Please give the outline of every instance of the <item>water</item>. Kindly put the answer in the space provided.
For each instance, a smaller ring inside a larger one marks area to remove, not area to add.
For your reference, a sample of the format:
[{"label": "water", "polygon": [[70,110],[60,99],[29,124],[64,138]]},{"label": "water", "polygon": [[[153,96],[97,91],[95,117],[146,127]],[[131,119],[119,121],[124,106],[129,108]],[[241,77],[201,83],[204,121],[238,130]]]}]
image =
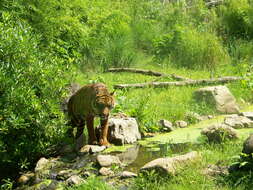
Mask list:
[{"label": "water", "polygon": [[190,143],[180,143],[178,144],[155,144],[150,147],[142,146],[138,144],[136,144],[125,152],[121,153],[114,152],[113,154],[118,156],[123,163],[127,165],[125,169],[125,170],[134,172],[138,172],[140,168],[146,164],[147,163],[155,159],[163,157],[169,157],[181,154],[183,154],[190,151],[198,146],[198,145]]}]

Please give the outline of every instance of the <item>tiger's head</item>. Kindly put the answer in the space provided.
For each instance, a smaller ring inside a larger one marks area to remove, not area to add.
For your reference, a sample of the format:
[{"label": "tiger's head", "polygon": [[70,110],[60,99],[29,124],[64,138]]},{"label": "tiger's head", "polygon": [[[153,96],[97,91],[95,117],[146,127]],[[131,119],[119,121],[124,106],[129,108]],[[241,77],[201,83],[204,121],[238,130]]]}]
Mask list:
[{"label": "tiger's head", "polygon": [[100,120],[104,120],[108,119],[111,109],[113,109],[115,102],[114,95],[114,91],[113,93],[97,94],[96,97],[95,102],[93,104],[93,110],[96,116],[98,116],[102,119]]}]

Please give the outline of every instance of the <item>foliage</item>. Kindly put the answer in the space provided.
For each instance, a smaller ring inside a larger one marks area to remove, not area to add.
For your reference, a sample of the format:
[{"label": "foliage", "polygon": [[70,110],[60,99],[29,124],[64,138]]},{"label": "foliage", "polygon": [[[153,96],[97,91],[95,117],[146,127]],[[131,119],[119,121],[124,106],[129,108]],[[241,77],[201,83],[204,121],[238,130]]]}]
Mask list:
[{"label": "foliage", "polygon": [[230,1],[226,1],[225,5],[220,8],[221,22],[224,27],[226,33],[227,31],[229,39],[230,38],[238,37],[241,38],[252,39],[253,35],[253,6],[252,8],[253,2],[250,0],[228,0]]},{"label": "foliage", "polygon": [[0,137],[1,171],[5,171],[5,167],[11,165],[12,168],[18,168],[27,169],[31,163],[41,155],[45,153],[47,148],[51,145],[60,142],[64,135],[64,125],[65,123],[63,114],[59,108],[60,99],[64,94],[64,87],[67,81],[65,76],[68,72],[68,65],[61,59],[55,56],[48,51],[41,51],[38,47],[39,36],[34,34],[31,28],[25,23],[15,19],[7,12],[3,12],[0,24],[0,34],[1,38],[0,45],[0,120]]},{"label": "foliage", "polygon": [[154,45],[156,58],[161,59],[168,58],[171,62],[180,66],[191,68],[206,68],[212,70],[216,69],[217,65],[220,63],[226,63],[227,55],[221,44],[216,36],[207,32],[198,32],[197,30],[187,27],[177,26],[173,31],[169,33],[162,36],[154,41]]}]

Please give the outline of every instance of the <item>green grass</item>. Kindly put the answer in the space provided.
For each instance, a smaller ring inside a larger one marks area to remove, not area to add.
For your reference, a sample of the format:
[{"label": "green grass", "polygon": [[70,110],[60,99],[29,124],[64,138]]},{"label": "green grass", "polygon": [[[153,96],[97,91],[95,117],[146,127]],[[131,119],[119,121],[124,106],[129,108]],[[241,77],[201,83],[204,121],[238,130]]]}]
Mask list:
[{"label": "green grass", "polygon": [[[204,115],[212,114],[213,115],[217,114],[210,105],[203,103],[198,103],[193,97],[193,92],[202,86],[181,86],[181,87],[153,88],[121,90],[116,90],[116,100],[117,104],[113,112],[123,112],[131,116],[136,117],[141,127],[141,131],[155,132],[161,130],[157,123],[160,119],[166,119],[173,122],[177,120],[185,120],[191,122],[193,119],[188,117],[190,112],[195,112]],[[83,74],[79,74],[76,81],[81,84],[85,84],[93,82],[102,82],[106,84],[112,92],[113,90],[113,85],[117,84],[134,83],[140,83],[153,81],[157,79],[157,77],[147,76],[141,74],[127,73],[107,73],[90,71]],[[170,74],[175,74],[194,79],[209,78],[209,72],[206,70],[193,70],[182,68],[176,68],[171,66],[163,67],[158,65],[150,64],[150,59],[144,56],[142,60],[136,67],[139,68],[157,71]],[[231,90],[240,104],[242,99],[247,101],[250,97],[250,91],[246,91],[242,86],[240,82],[227,85]],[[224,66],[216,72],[221,74],[218,76],[239,75],[237,71],[230,69],[230,65]],[[170,78],[164,78],[160,81],[174,81]]]},{"label": "green grass", "polygon": [[[162,178],[153,173],[149,174],[148,176],[142,175],[135,179],[130,189],[135,190],[163,190],[167,189],[178,190],[213,190],[250,189],[251,187],[248,182],[252,178],[245,176],[231,177],[211,177],[202,174],[202,170],[210,164],[217,164],[223,166],[227,166],[236,161],[233,157],[241,152],[243,141],[252,130],[250,129],[243,129],[239,131],[241,138],[237,141],[227,142],[220,145],[216,144],[201,144],[197,146],[190,147],[188,151],[195,150],[201,153],[202,157],[199,161],[188,165],[178,172],[176,176],[169,178]],[[117,105],[113,112],[124,112],[131,116],[136,117],[143,131],[159,132],[160,129],[156,122],[161,119],[167,119],[173,121],[181,119],[187,120],[186,116],[188,112],[196,112],[200,114],[218,114],[210,107],[204,104],[200,104],[193,99],[193,92],[201,86],[196,86],[188,87],[155,88],[120,90],[116,90],[116,97]],[[106,83],[110,90],[113,91],[113,85],[123,83],[134,83],[149,82],[157,79],[155,77],[129,73],[106,73],[91,71],[83,74],[78,74],[76,82],[83,84],[94,82],[102,82]],[[159,141],[160,143],[183,142],[195,142],[199,140],[201,128],[208,125],[222,121],[224,117],[219,116],[211,120],[209,120],[193,125],[188,129],[180,129],[169,134],[162,134],[147,140],[147,142],[152,143]],[[145,57],[134,67],[138,68],[147,69],[172,74],[172,73],[194,79],[209,78],[210,74],[207,70],[194,70],[182,68],[178,68],[170,66],[164,67],[150,63],[150,59]],[[227,85],[236,98],[242,110],[247,111],[252,110],[245,101],[250,101],[249,97],[250,91],[244,89],[239,81]],[[80,190],[102,188],[109,189],[112,188],[105,185],[103,181],[99,178],[92,178],[88,183],[74,189]],[[221,76],[240,76],[240,72],[236,69],[229,65],[222,65],[216,72],[216,77]],[[163,78],[162,81],[173,81],[169,78]],[[236,185],[240,179],[243,183]],[[194,134],[190,137],[188,133]]]},{"label": "green grass", "polygon": [[108,185],[99,178],[95,177],[91,177],[89,178],[88,178],[84,184],[79,186],[67,188],[67,190],[113,190],[114,188]]}]

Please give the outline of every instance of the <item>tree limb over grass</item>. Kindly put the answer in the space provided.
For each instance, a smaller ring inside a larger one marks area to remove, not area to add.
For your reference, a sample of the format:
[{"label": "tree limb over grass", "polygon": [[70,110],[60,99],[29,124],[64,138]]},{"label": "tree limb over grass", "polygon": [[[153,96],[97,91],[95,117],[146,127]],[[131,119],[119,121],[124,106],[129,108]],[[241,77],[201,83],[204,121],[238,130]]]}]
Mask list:
[{"label": "tree limb over grass", "polygon": [[138,69],[132,68],[109,68],[107,72],[128,72],[137,73],[153,76],[161,77],[165,77],[167,76],[172,78],[173,79],[180,81],[189,80],[189,79],[184,77],[173,74],[166,74],[162,73],[149,70]]},{"label": "tree limb over grass", "polygon": [[145,83],[127,84],[120,84],[114,85],[114,89],[119,89],[136,88],[144,88],[151,87],[158,88],[174,86],[187,86],[202,85],[221,84],[227,83],[240,80],[244,78],[240,77],[228,76],[229,77],[225,77],[210,79],[191,80],[182,81],[178,82],[151,82]]}]

